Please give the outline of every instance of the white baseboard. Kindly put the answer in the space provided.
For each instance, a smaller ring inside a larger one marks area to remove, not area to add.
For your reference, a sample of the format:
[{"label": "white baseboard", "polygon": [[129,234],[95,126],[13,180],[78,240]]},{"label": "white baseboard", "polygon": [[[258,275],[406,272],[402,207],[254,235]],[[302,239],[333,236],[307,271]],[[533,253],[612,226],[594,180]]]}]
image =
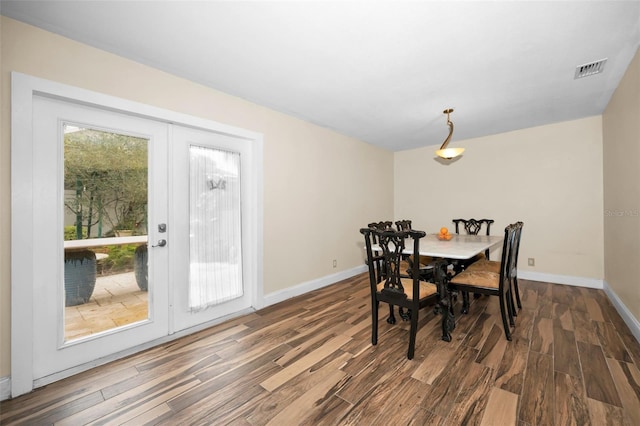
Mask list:
[{"label": "white baseboard", "polygon": [[640,321],[636,318],[609,285],[605,280],[604,285],[604,290],[608,297],[611,301],[619,314],[627,325],[634,336],[640,343]]},{"label": "white baseboard", "polygon": [[326,276],[299,284],[295,286],[267,294],[264,297],[264,307],[272,305],[286,300],[327,286],[367,271],[367,265],[362,265],[357,267]]},{"label": "white baseboard", "polygon": [[11,392],[11,384],[10,377],[4,377],[0,378],[0,401],[3,401],[10,398]]},{"label": "white baseboard", "polygon": [[527,271],[522,271],[518,270],[518,278],[536,281],[547,282],[555,284],[561,284],[598,289],[602,289],[604,288],[602,279],[598,279],[561,275],[552,274]]}]

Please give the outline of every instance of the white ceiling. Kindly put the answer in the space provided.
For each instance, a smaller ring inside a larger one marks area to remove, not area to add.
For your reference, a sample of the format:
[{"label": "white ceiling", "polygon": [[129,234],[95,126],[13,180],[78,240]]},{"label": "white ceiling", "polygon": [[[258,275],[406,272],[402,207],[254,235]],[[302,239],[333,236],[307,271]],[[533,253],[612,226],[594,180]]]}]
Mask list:
[{"label": "white ceiling", "polygon": [[[503,1],[494,2],[422,1],[300,2],[244,1],[1,1],[0,14],[25,22],[335,130],[394,151],[442,143],[447,133],[445,108],[452,107],[455,131],[451,147],[459,140],[601,114],[640,44],[640,1],[557,1],[549,2]],[[608,57],[603,73],[574,81],[576,66]]]}]

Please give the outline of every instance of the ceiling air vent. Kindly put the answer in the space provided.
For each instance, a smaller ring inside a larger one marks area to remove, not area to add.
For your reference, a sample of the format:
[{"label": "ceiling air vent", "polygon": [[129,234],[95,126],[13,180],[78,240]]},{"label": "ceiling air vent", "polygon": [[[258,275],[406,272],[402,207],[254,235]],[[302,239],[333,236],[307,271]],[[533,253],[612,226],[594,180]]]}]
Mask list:
[{"label": "ceiling air vent", "polygon": [[574,79],[578,79],[581,78],[600,73],[603,71],[607,58],[581,65],[576,67]]}]

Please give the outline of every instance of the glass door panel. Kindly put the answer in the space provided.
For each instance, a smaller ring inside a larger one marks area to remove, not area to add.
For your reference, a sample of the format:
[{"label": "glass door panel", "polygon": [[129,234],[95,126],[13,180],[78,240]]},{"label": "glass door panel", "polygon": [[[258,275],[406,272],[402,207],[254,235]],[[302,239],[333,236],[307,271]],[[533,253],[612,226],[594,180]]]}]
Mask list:
[{"label": "glass door panel", "polygon": [[189,146],[190,236],[189,309],[193,311],[202,309],[235,299],[243,296],[240,197],[240,154],[213,148],[197,146]]},{"label": "glass door panel", "polygon": [[249,179],[242,178],[250,175],[250,145],[248,141],[227,135],[205,130],[174,125],[172,129],[172,173],[170,181],[172,200],[170,207],[174,225],[181,232],[173,233],[169,247],[172,269],[173,323],[172,332],[188,329],[250,308],[256,290],[249,285],[251,274],[246,257],[251,244],[246,222],[253,201],[247,196],[252,192],[248,189]]},{"label": "glass door panel", "polygon": [[63,126],[64,142],[64,291],[65,299],[64,322],[64,340],[69,341],[149,319],[148,289],[147,238],[148,139],[86,127],[78,124],[64,122]]}]

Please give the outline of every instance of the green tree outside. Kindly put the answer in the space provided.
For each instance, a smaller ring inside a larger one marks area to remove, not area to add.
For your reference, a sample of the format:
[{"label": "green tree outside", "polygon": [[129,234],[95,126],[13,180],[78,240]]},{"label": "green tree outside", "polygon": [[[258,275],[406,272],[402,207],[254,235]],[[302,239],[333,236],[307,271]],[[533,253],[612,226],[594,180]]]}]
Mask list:
[{"label": "green tree outside", "polygon": [[[70,239],[97,238],[105,236],[112,236],[114,232],[124,229],[133,230],[134,234],[146,234],[147,200],[147,151],[148,139],[91,129],[81,129],[65,133],[64,144],[64,189],[74,191],[75,196],[65,200],[65,208],[75,216],[75,237]],[[65,239],[72,236],[65,232]],[[104,236],[105,227],[109,231]]]}]

